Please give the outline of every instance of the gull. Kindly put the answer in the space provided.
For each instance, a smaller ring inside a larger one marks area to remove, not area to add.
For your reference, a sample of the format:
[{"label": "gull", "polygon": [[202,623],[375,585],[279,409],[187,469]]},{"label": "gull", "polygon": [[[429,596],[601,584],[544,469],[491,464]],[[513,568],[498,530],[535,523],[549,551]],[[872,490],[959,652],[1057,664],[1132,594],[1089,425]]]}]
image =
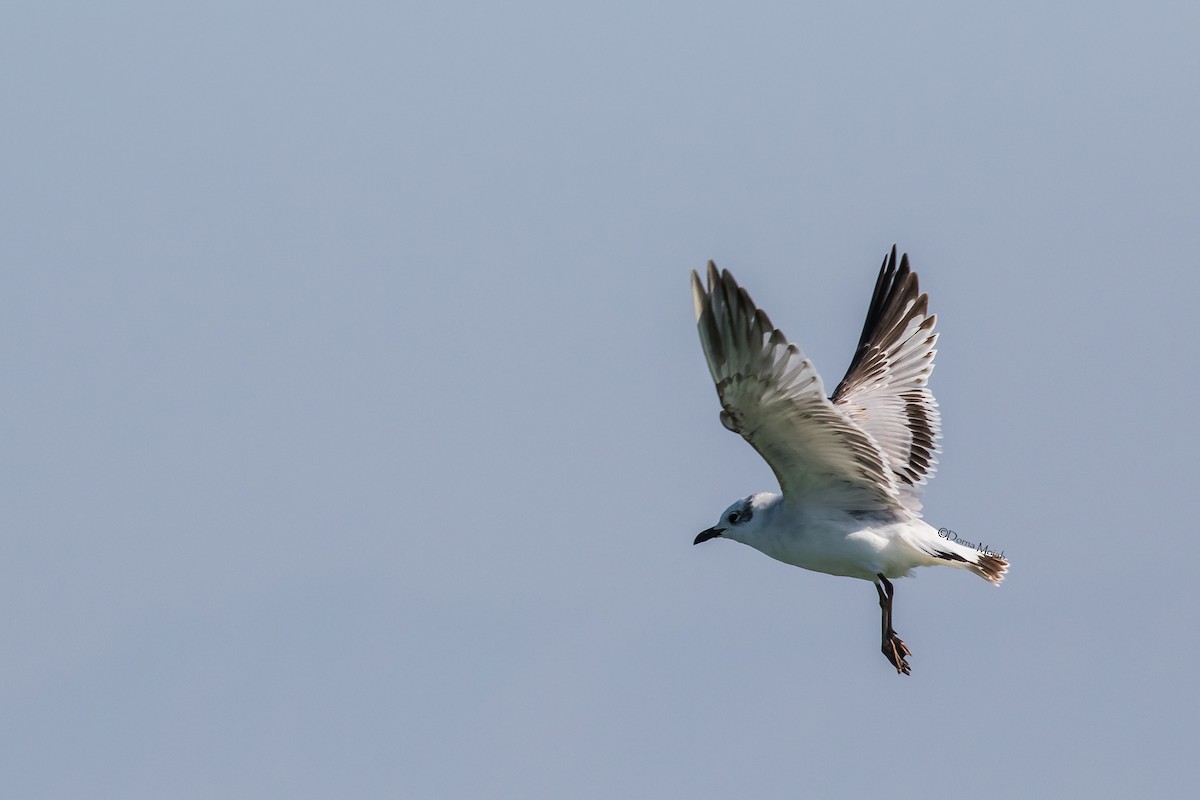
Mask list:
[{"label": "gull", "polygon": [[873,581],[882,613],[882,652],[898,673],[910,674],[909,649],[894,631],[892,617],[894,591],[891,579],[907,576],[913,567],[941,565],[968,569],[996,586],[1002,582],[1009,563],[998,554],[968,547],[942,535],[921,518],[920,492],[935,470],[941,416],[927,382],[934,366],[936,317],[928,313],[928,296],[919,292],[917,276],[894,246],[882,263],[857,349],[844,378],[829,398],[810,360],[776,328],[729,272],[708,261],[706,287],[693,270],[692,285],[700,341],[721,403],[720,419],[726,428],[743,436],[773,469],[782,493],[760,492],[734,502],[722,514],[719,523],[696,536],[694,545],[719,537],[746,544],[779,561],[813,571]]}]

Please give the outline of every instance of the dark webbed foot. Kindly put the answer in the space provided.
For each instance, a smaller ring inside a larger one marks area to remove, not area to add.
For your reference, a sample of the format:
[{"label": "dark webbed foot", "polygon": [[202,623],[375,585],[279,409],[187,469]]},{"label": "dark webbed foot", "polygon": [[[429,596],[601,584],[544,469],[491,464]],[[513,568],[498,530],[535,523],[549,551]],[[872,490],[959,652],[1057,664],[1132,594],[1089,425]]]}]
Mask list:
[{"label": "dark webbed foot", "polygon": [[897,670],[898,674],[910,674],[910,668],[906,659],[911,653],[907,646],[896,634],[892,626],[892,612],[894,592],[893,586],[884,575],[879,573],[875,585],[878,593],[882,615],[881,621],[882,635],[882,651],[886,658]]},{"label": "dark webbed foot", "polygon": [[910,674],[910,667],[906,659],[911,653],[909,649],[901,639],[892,630],[889,637],[885,638],[881,649],[888,661],[896,668],[898,673]]}]

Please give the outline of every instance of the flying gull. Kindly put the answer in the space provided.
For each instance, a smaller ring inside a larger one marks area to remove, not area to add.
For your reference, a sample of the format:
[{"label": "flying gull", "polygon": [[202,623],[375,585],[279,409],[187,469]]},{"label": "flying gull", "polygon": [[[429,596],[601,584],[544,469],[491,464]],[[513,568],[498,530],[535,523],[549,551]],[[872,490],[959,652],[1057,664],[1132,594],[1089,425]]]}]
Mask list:
[{"label": "flying gull", "polygon": [[693,271],[692,284],[699,335],[722,407],[720,419],[729,430],[741,434],[770,465],[783,493],[761,492],[739,500],[724,510],[717,525],[697,535],[695,545],[719,537],[747,544],[779,561],[815,571],[873,581],[882,613],[882,652],[899,673],[910,674],[909,649],[892,628],[893,578],[907,576],[913,567],[941,565],[968,569],[996,586],[1002,581],[1009,563],[998,554],[971,548],[943,536],[921,518],[920,492],[935,470],[941,423],[937,404],[927,384],[934,365],[936,317],[928,313],[928,296],[921,293],[905,253],[898,262],[895,246],[881,267],[856,353],[845,376],[830,398],[809,359],[783,336],[728,271],[707,263],[707,288]]}]

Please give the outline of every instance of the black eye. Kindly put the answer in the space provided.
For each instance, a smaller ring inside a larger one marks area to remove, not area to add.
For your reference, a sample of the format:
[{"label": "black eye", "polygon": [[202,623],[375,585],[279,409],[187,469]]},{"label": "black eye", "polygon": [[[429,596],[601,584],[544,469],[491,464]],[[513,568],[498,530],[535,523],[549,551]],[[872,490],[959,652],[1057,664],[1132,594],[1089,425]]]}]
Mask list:
[{"label": "black eye", "polygon": [[730,524],[736,524],[740,521],[740,517],[739,512],[735,511],[730,513],[727,519]]}]

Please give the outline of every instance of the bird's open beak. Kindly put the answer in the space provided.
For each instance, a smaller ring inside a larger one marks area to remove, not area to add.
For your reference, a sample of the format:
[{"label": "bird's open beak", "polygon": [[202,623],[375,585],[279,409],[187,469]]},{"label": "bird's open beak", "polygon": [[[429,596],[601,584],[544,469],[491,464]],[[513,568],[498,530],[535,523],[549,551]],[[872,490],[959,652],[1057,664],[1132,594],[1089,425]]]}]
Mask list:
[{"label": "bird's open beak", "polygon": [[696,545],[722,535],[724,529],[714,527],[706,530],[697,535],[693,544]]}]

